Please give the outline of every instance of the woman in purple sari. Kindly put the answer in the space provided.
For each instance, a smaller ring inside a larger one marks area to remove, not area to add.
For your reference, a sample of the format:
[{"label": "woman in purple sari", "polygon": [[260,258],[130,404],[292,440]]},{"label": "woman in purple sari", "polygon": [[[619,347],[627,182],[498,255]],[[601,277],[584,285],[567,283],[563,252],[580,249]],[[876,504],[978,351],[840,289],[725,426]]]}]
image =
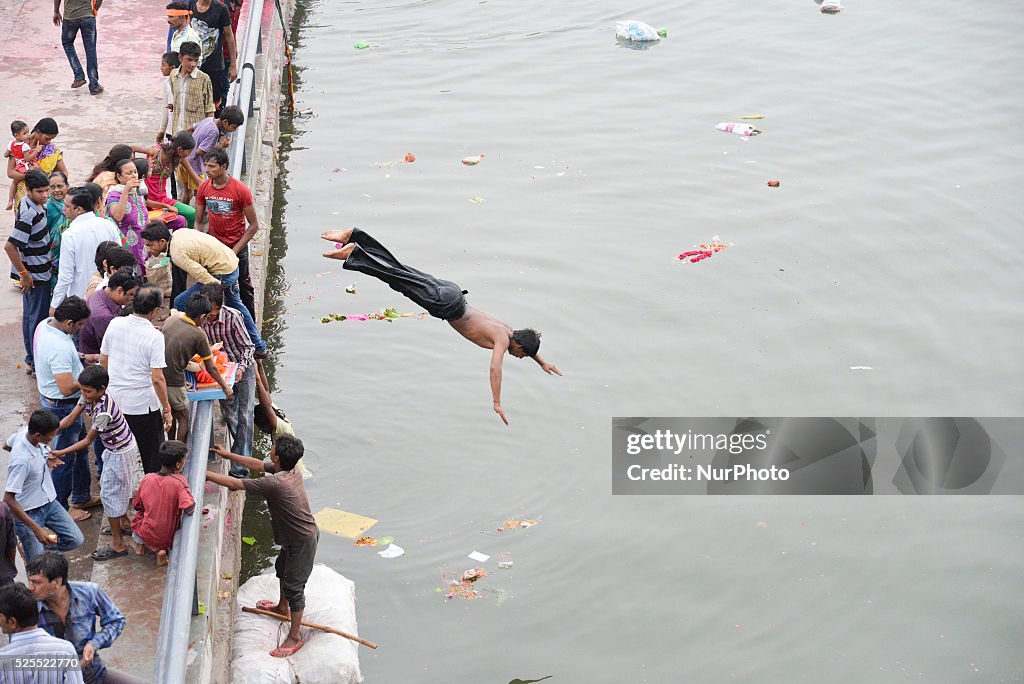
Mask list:
[{"label": "woman in purple sari", "polygon": [[124,239],[124,245],[134,256],[145,274],[145,254],[144,243],[140,236],[148,221],[148,213],[145,200],[138,192],[141,183],[136,165],[131,159],[123,159],[116,162],[114,170],[116,184],[110,188],[106,200],[106,214],[117,224]]}]

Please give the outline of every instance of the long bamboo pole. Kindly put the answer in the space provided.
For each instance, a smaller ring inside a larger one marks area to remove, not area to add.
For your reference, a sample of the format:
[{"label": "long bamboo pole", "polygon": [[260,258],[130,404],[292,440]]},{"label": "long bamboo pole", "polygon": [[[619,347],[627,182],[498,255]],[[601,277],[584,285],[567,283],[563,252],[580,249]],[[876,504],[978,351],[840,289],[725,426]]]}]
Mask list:
[{"label": "long bamboo pole", "polygon": [[[300,624],[305,627],[317,629],[344,637],[357,642],[372,649],[377,649],[378,645],[374,643],[336,629],[319,624],[302,621]],[[269,617],[275,618],[281,621],[290,621],[290,618],[271,611],[251,607],[243,606],[241,611],[249,613],[263,615]]]}]

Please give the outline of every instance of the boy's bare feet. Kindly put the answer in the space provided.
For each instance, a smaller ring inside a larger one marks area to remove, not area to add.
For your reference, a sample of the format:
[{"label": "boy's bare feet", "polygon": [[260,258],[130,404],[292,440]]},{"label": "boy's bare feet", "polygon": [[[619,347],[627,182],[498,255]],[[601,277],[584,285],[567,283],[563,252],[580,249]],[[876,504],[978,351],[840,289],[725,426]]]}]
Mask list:
[{"label": "boy's bare feet", "polygon": [[157,566],[164,566],[168,564],[169,560],[168,555],[166,550],[162,549],[157,552]]},{"label": "boy's bare feet", "polygon": [[284,616],[285,617],[290,617],[290,610],[287,602],[280,602],[275,604],[270,600],[259,600],[256,605],[258,609]]},{"label": "boy's bare feet", "polygon": [[356,246],[353,242],[340,249],[326,252],[322,255],[325,257],[345,261],[352,253]]},{"label": "boy's bare feet", "polygon": [[341,243],[342,245],[347,244],[351,236],[353,229],[338,230],[332,230],[324,231],[321,235],[322,238],[333,242]]},{"label": "boy's bare feet", "polygon": [[141,556],[145,554],[145,548],[143,544],[139,543],[132,542],[132,547],[136,555]]}]

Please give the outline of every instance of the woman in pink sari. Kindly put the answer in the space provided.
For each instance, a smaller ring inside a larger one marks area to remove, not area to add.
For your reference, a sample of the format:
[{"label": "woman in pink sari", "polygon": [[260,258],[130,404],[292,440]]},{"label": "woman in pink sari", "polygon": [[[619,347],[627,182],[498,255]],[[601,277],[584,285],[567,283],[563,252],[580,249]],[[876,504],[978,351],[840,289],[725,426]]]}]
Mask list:
[{"label": "woman in pink sari", "polygon": [[109,188],[105,202],[106,214],[117,224],[124,239],[124,245],[133,255],[145,274],[145,256],[144,243],[140,236],[148,221],[148,213],[145,200],[138,192],[141,183],[136,165],[131,159],[123,159],[116,162],[114,166],[115,184]]}]

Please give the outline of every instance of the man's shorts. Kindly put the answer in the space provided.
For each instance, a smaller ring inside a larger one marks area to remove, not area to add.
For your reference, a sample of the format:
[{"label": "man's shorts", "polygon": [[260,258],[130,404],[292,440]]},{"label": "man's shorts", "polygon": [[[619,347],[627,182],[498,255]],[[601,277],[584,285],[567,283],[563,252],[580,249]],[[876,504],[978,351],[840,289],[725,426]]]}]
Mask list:
[{"label": "man's shorts", "polygon": [[185,386],[177,387],[168,386],[167,389],[168,399],[173,412],[189,411],[189,401],[187,397]]},{"label": "man's shorts", "polygon": [[276,575],[282,582],[284,596],[288,601],[291,610],[296,611],[304,609],[305,603],[304,589],[313,568],[319,537],[318,529],[315,536],[293,545],[282,546],[275,564]]}]

